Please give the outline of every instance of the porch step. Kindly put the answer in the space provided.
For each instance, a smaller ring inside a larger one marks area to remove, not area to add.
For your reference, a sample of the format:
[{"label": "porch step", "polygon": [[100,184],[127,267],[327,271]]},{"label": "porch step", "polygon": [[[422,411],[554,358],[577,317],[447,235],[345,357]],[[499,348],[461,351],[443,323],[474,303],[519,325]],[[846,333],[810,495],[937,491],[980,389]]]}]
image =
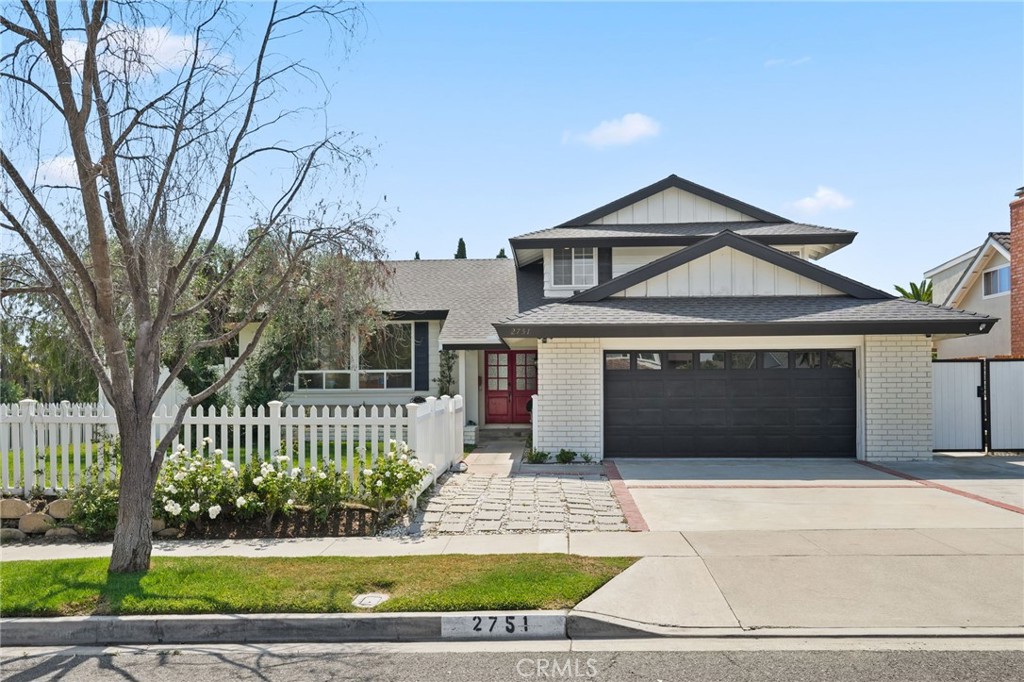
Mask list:
[{"label": "porch step", "polygon": [[512,438],[525,438],[533,433],[531,424],[489,424],[478,427],[477,433],[478,437],[478,441],[503,439]]}]

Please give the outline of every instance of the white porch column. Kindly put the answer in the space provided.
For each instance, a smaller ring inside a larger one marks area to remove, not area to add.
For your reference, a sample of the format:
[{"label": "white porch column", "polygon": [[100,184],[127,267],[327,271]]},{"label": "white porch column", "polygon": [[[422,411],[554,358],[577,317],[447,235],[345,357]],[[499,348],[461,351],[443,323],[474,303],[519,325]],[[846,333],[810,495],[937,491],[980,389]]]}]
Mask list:
[{"label": "white porch column", "polygon": [[458,389],[458,395],[462,396],[465,401],[466,397],[466,350],[458,350],[457,352]]}]

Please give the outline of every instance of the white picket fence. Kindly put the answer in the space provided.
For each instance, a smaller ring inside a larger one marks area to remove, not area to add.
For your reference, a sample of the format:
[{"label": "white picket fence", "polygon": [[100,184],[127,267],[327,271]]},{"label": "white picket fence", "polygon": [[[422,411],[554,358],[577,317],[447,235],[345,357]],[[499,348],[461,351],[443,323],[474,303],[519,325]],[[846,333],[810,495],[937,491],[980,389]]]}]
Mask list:
[{"label": "white picket fence", "polygon": [[[356,481],[357,472],[388,451],[390,440],[405,441],[423,463],[434,465],[435,471],[422,487],[426,488],[463,456],[464,400],[458,397],[427,398],[424,403],[401,406],[324,407],[286,406],[278,400],[257,408],[193,408],[187,415],[173,446],[184,445],[187,450],[197,449],[207,437],[213,441],[205,450],[213,458],[215,448],[238,466],[283,455],[290,457],[290,467],[331,467]],[[113,409],[107,404],[41,404],[32,400],[0,406],[0,487],[4,494],[28,496],[36,488],[52,493],[68,490],[94,474],[103,478],[115,475],[113,464],[104,458],[102,443],[117,435],[117,427]],[[163,405],[154,416],[152,438],[154,445],[166,434],[174,420],[172,409]]]}]

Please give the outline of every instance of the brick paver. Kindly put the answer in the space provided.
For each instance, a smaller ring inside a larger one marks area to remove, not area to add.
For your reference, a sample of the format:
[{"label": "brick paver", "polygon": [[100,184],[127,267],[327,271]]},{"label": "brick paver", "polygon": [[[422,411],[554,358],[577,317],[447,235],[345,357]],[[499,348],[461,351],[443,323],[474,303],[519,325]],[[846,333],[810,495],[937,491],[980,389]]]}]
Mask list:
[{"label": "brick paver", "polygon": [[604,478],[573,476],[515,476],[456,474],[447,479],[428,501],[418,520],[419,529],[425,534],[510,534],[540,532],[592,531],[627,531],[628,526],[610,483]]}]

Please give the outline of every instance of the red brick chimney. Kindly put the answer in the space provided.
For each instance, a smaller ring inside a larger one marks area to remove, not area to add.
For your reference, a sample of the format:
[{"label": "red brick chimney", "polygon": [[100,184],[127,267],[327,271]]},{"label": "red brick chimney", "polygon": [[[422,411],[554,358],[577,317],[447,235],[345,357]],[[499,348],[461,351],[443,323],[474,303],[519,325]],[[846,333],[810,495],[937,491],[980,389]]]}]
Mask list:
[{"label": "red brick chimney", "polygon": [[1011,312],[1009,321],[1011,325],[1011,354],[1016,357],[1024,357],[1024,186],[1016,191],[1014,201],[1010,202],[1011,246],[1011,289],[1010,300]]}]

